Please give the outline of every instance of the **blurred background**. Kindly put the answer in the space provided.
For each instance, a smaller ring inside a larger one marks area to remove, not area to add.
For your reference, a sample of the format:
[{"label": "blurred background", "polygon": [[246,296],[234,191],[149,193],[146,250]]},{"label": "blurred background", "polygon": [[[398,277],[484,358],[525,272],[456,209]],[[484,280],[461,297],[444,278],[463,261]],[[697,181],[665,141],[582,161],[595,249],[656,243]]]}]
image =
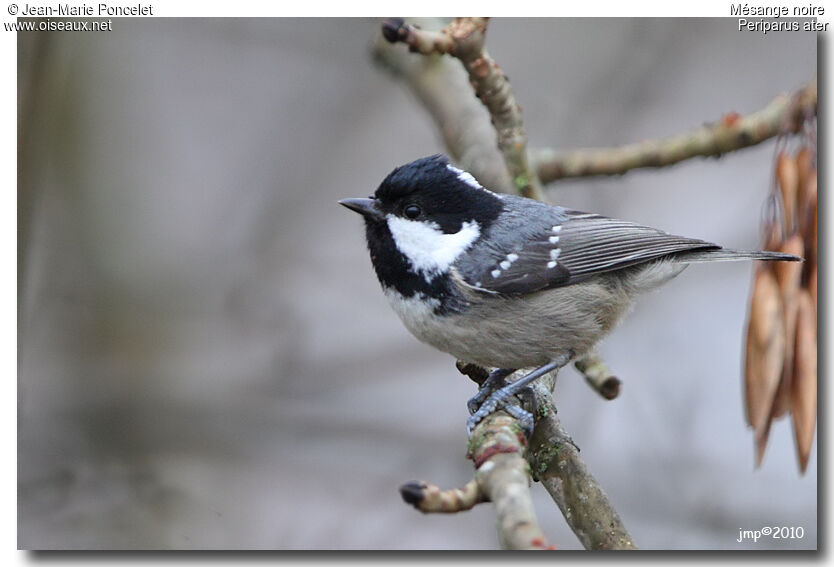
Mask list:
[{"label": "blurred background", "polygon": [[[422,478],[445,487],[461,486],[473,473],[465,454],[466,401],[476,386],[454,369],[454,359],[415,341],[389,309],[371,269],[360,218],[335,204],[339,198],[369,195],[394,166],[444,149],[437,129],[406,86],[373,64],[371,51],[380,22],[366,19],[114,19],[112,33],[18,33],[19,144],[19,547],[30,549],[491,549],[499,547],[489,504],[457,516],[424,516],[402,503],[396,488],[405,481]],[[743,417],[741,363],[751,264],[698,265],[643,301],[600,350],[624,386],[618,400],[603,401],[571,367],[561,373],[555,396],[562,420],[640,547],[647,549],[816,548],[817,482],[815,451],[805,476],[799,476],[790,422],[775,422],[764,465],[754,471],[753,438]],[[683,132],[732,111],[749,114],[811,79],[817,69],[815,34],[738,32],[736,19],[495,19],[488,30],[488,50],[507,73],[523,110],[531,146],[564,148],[614,145]],[[719,159],[694,159],[671,168],[551,185],[550,200],[739,248],[757,248],[762,207],[770,186],[775,140]],[[544,532],[562,549],[581,548],[544,489],[532,486]],[[804,539],[737,542],[739,531],[767,526],[802,527]]]}]

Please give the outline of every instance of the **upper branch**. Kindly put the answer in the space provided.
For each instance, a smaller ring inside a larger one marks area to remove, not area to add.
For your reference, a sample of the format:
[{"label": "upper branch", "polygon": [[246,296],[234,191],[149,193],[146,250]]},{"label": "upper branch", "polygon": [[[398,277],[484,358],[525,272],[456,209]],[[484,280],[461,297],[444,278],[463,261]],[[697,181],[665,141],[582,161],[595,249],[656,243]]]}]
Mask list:
[{"label": "upper branch", "polygon": [[[496,134],[485,108],[473,95],[466,72],[456,59],[441,56],[415,57],[385,41],[376,41],[373,54],[376,63],[405,82],[430,114],[442,137],[447,151],[461,167],[473,174],[482,184],[496,191],[513,192],[513,187],[501,153],[498,148]],[[441,20],[429,20],[426,25],[443,25]]]},{"label": "upper branch", "polygon": [[543,183],[554,181],[562,178],[621,174],[635,168],[668,166],[693,157],[719,156],[728,152],[755,145],[780,134],[800,132],[805,120],[817,113],[817,86],[816,79],[790,96],[780,95],[762,109],[747,116],[731,113],[726,115],[716,123],[707,125],[689,132],[658,140],[651,140],[618,147],[559,151],[551,149],[541,149],[532,151],[534,167]]},{"label": "upper branch", "polygon": [[489,111],[498,139],[498,145],[517,191],[527,197],[544,200],[541,184],[535,171],[531,166],[527,153],[526,135],[523,124],[521,109],[514,96],[508,80],[498,65],[488,54],[485,48],[485,36],[488,23],[488,18],[456,18],[440,31],[427,31],[406,23],[402,19],[394,18],[383,22],[383,35],[389,42],[405,42],[411,50],[427,55],[435,53],[452,55],[461,61],[468,74],[470,82],[477,96]]}]

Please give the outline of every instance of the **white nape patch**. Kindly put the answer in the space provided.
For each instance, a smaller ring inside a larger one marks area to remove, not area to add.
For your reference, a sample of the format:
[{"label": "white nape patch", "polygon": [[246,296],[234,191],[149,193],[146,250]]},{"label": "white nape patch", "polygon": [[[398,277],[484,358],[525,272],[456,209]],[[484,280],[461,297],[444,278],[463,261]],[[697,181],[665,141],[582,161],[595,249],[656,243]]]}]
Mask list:
[{"label": "white nape patch", "polygon": [[561,251],[561,250],[557,248],[558,249],[552,249],[550,252],[550,256],[552,260],[557,260],[560,255]]},{"label": "white nape patch", "polygon": [[557,264],[558,263],[554,260],[547,263],[547,268],[550,269],[555,268]]},{"label": "white nape patch", "polygon": [[551,244],[555,244],[559,242],[560,238],[559,236],[551,236],[550,238],[549,236],[549,241]]},{"label": "white nape patch", "polygon": [[459,180],[465,183],[474,188],[479,189],[484,189],[471,174],[465,171],[451,165],[452,164],[447,164],[446,168],[456,174]]},{"label": "white nape patch", "polygon": [[510,268],[511,266],[511,262],[507,260],[503,260],[505,261],[500,262],[499,267],[500,265],[501,269],[506,270]]},{"label": "white nape patch", "polygon": [[464,222],[457,233],[445,234],[436,223],[411,220],[389,214],[386,218],[388,226],[398,250],[405,255],[414,270],[423,274],[427,282],[437,275],[446,271],[454,262],[480,235],[480,228],[477,222],[471,221]]},{"label": "white nape patch", "polygon": [[507,255],[507,260],[509,260],[511,262],[515,262],[519,258],[518,254],[514,253],[511,253]]},{"label": "white nape patch", "polygon": [[497,278],[500,276],[501,272],[501,270],[496,269],[492,271],[491,274],[493,278]]},{"label": "white nape patch", "polygon": [[562,226],[560,225],[556,225],[552,227],[552,232],[557,233],[558,233],[562,230]]}]

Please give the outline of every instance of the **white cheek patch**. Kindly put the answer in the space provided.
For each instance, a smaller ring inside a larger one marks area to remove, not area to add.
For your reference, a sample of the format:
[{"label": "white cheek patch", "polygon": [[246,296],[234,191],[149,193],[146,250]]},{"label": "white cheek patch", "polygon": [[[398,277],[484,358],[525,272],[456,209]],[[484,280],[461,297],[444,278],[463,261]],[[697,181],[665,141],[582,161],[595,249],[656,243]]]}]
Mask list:
[{"label": "white cheek patch", "polygon": [[474,188],[479,189],[484,189],[471,174],[465,171],[455,167],[449,164],[447,164],[446,168],[456,174],[459,180],[469,185]]},{"label": "white cheek patch", "polygon": [[449,234],[444,233],[436,223],[431,223],[406,219],[393,215],[386,216],[388,226],[397,248],[409,261],[414,270],[423,274],[428,282],[436,275],[447,271],[457,258],[471,246],[480,235],[479,225],[473,221],[464,222],[461,228],[457,233]]}]

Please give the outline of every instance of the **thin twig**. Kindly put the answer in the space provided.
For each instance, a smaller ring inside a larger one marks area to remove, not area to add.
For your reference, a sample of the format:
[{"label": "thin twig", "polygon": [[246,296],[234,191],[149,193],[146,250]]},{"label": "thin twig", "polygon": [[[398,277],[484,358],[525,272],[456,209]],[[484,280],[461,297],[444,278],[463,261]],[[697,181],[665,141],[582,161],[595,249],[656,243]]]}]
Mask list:
[{"label": "thin twig", "polygon": [[472,479],[463,488],[459,488],[443,490],[436,486],[422,481],[414,481],[402,485],[399,490],[404,501],[412,505],[418,510],[425,513],[454,513],[471,509],[480,502],[484,502],[486,499],[476,480]]},{"label": "thin twig", "polygon": [[736,150],[755,145],[780,134],[799,132],[807,118],[817,114],[817,84],[815,78],[810,84],[800,89],[791,96],[780,95],[762,109],[746,116],[735,113],[726,114],[716,123],[706,125],[689,132],[662,139],[645,141],[618,147],[569,150],[539,149],[531,151],[533,165],[543,184],[563,178],[621,174],[636,168],[669,166],[694,157],[718,156]]},{"label": "thin twig", "polygon": [[411,50],[427,55],[436,54],[449,54],[459,59],[468,73],[469,80],[477,96],[488,110],[498,137],[498,144],[516,190],[522,195],[544,201],[542,189],[535,170],[531,168],[527,153],[527,139],[523,124],[521,109],[514,96],[508,80],[496,62],[490,57],[485,48],[485,36],[489,18],[456,18],[440,31],[428,31],[406,23],[402,19],[394,18],[385,21],[382,28],[384,37],[389,41],[406,43]]},{"label": "thin twig", "polygon": [[619,394],[621,386],[621,381],[616,377],[612,375],[609,368],[596,349],[593,349],[574,362],[574,366],[585,378],[587,383],[604,398],[608,400],[615,399]]},{"label": "thin twig", "polygon": [[556,549],[548,544],[536,518],[529,489],[530,485],[529,466],[524,457],[526,441],[518,422],[503,411],[499,411],[488,416],[476,427],[471,436],[467,455],[475,464],[475,477],[460,489],[442,490],[436,486],[418,481],[406,483],[400,487],[400,493],[405,501],[424,513],[454,513],[470,509],[479,503],[489,501],[494,504],[499,541],[504,549]]}]

